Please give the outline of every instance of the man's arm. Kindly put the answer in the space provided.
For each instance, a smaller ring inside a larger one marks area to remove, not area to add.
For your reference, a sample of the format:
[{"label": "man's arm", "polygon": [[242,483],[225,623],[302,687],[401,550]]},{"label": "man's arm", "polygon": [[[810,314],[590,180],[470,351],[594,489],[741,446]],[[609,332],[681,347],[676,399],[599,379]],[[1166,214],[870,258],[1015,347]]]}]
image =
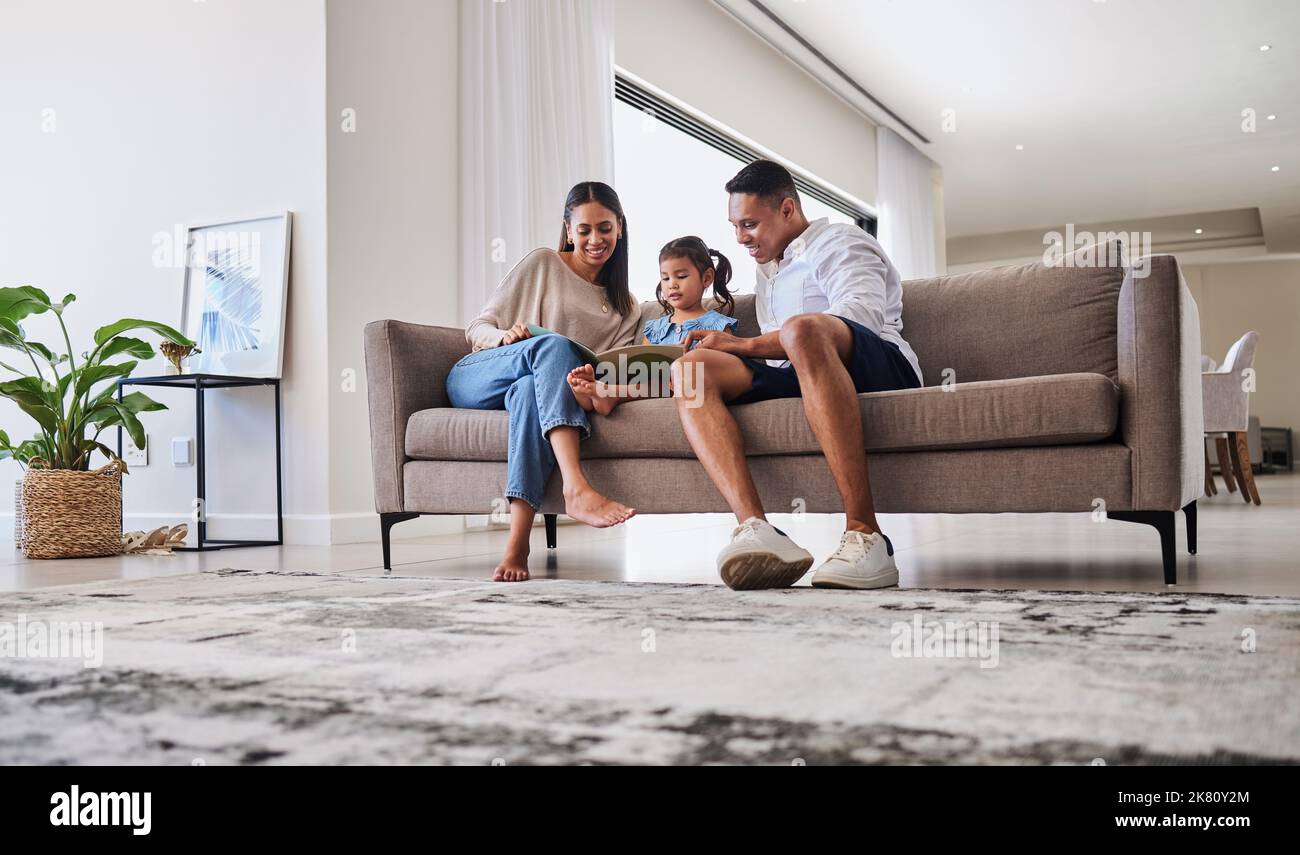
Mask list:
[{"label": "man's arm", "polygon": [[841,240],[822,261],[817,271],[818,278],[823,284],[829,305],[825,313],[853,320],[880,335],[884,327],[885,319],[887,264],[866,240],[849,236]]},{"label": "man's arm", "polygon": [[784,359],[788,358],[779,341],[779,330],[755,337],[739,337],[725,331],[705,330],[690,330],[680,344],[687,350],[704,348],[718,350],[739,356],[760,359]]}]

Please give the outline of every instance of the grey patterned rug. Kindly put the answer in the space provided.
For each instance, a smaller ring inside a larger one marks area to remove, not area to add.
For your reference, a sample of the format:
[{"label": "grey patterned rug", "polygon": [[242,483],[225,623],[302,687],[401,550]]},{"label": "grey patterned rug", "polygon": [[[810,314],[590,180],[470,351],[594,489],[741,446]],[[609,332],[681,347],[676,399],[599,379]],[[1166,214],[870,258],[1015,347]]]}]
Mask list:
[{"label": "grey patterned rug", "polygon": [[[211,573],[40,590],[0,596],[0,764],[240,763],[683,764],[984,763],[1055,764],[1300,762],[1300,599],[1208,595],[909,590],[863,593],[808,589],[739,593],[715,586],[549,581],[522,584],[226,570]],[[53,622],[103,623],[102,664],[95,668],[90,632],[78,658],[53,658]],[[44,627],[50,644],[35,643]]]}]

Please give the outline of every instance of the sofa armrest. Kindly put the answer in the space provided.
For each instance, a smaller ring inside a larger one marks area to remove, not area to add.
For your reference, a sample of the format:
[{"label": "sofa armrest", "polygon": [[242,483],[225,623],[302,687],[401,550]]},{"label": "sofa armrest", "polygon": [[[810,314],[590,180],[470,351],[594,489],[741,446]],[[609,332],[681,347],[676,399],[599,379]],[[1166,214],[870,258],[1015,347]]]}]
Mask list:
[{"label": "sofa armrest", "polygon": [[403,511],[402,466],[406,462],[404,437],[409,417],[418,410],[449,406],[445,383],[451,367],[470,350],[463,330],[380,319],[364,327],[364,346],[372,464],[376,510],[381,513]]},{"label": "sofa armrest", "polygon": [[1160,255],[1147,258],[1147,277],[1135,276],[1135,268],[1129,268],[1121,288],[1118,316],[1118,364],[1121,399],[1120,425],[1122,442],[1131,450],[1132,510],[1177,510],[1202,495],[1204,484],[1204,424],[1200,364],[1200,333],[1198,309],[1172,255]]}]

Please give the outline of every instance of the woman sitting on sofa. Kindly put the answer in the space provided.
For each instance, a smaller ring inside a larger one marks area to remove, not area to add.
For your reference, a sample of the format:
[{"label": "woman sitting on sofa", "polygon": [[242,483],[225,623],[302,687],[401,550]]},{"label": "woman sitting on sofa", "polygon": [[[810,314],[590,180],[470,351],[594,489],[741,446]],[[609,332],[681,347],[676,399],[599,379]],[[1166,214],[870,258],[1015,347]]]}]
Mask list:
[{"label": "woman sitting on sofa", "polygon": [[[611,187],[598,181],[577,184],[566,197],[559,251],[541,248],[531,251],[507,275],[482,313],[467,326],[466,336],[474,350],[455,365],[447,378],[447,392],[453,408],[505,409],[510,413],[506,495],[510,505],[511,525],[505,555],[493,574],[495,582],[528,580],[527,562],[532,524],[548,478],[557,464],[562,474],[566,514],[592,526],[608,527],[628,520],[636,511],[604,496],[589,484],[580,466],[579,442],[590,434],[587,414],[568,389],[567,374],[584,362],[566,336],[598,352],[635,343],[640,312],[629,291],[626,220],[618,196]],[[561,335],[530,336],[528,324],[540,325]]]}]

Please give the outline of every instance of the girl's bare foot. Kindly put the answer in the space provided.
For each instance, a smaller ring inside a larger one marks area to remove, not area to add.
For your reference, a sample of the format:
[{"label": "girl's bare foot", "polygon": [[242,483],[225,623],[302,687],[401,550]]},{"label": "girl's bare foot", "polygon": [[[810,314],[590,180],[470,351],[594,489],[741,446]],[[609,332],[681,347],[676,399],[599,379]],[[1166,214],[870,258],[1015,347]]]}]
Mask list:
[{"label": "girl's bare foot", "polygon": [[577,401],[584,411],[591,412],[595,410],[594,398],[595,394],[594,367],[585,364],[571,370],[566,378]]},{"label": "girl's bare foot", "polygon": [[623,522],[635,515],[636,511],[606,497],[588,485],[570,489],[566,484],[563,492],[567,515],[594,527],[609,527]]},{"label": "girl's bare foot", "polygon": [[527,554],[519,555],[507,553],[494,571],[493,582],[506,582],[527,581],[530,577],[527,565]]},{"label": "girl's bare foot", "polygon": [[584,410],[607,416],[615,409],[622,400],[608,384],[594,380],[594,368],[588,364],[571,371],[567,378],[575,397]]}]

